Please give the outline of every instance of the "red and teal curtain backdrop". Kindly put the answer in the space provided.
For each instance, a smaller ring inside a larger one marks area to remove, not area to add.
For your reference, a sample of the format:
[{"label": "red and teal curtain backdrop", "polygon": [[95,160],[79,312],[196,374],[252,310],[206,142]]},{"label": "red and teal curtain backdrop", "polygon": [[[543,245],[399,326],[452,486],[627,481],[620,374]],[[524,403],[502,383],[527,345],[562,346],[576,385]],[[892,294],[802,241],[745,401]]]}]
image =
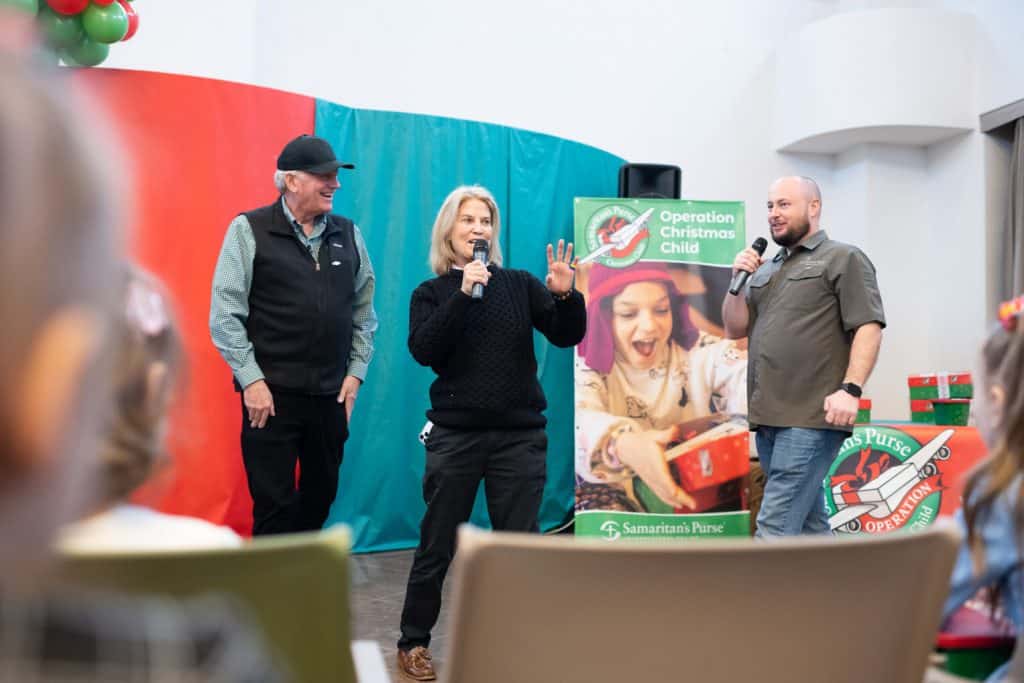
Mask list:
[{"label": "red and teal curtain backdrop", "polygon": [[[503,244],[507,266],[526,269],[542,278],[546,268],[544,245],[572,235],[572,199],[576,196],[614,196],[620,157],[574,142],[502,126],[431,116],[360,110],[279,91],[214,80],[150,73],[92,69],[75,73],[76,84],[93,92],[113,120],[128,158],[124,178],[111,178],[130,204],[131,254],[165,281],[175,297],[189,359],[169,444],[174,465],[139,493],[138,500],[168,512],[195,515],[249,532],[250,503],[239,449],[240,401],[231,387],[230,372],[211,344],[207,328],[210,281],[225,229],[236,213],[270,202],[276,195],[271,181],[278,151],[294,135],[313,131],[331,141],[340,157],[357,165],[355,172],[343,171],[334,209],[354,219],[362,230],[377,273],[376,306],[381,323],[373,363],[358,402],[341,474],[342,482],[329,523],[344,522],[354,529],[356,550],[383,550],[414,546],[423,509],[420,481],[425,457],[416,437],[423,423],[431,372],[413,363],[406,348],[409,297],[413,288],[430,274],[426,261],[431,223],[445,195],[458,184],[479,183],[493,190],[503,211]],[[549,479],[541,514],[541,528],[557,526],[571,514],[573,490],[571,352],[553,348],[539,336],[536,343],[541,381],[549,401]],[[486,525],[486,509],[478,502],[473,521]]]}]

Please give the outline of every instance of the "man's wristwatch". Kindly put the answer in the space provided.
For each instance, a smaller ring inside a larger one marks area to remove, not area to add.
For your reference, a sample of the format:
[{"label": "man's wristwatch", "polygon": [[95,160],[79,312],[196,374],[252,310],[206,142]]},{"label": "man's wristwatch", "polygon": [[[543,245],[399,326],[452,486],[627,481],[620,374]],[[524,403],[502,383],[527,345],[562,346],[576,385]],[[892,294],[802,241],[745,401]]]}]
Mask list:
[{"label": "man's wristwatch", "polygon": [[841,385],[840,389],[844,391],[852,396],[856,398],[860,398],[863,392],[861,386],[855,383],[850,382],[846,382]]}]

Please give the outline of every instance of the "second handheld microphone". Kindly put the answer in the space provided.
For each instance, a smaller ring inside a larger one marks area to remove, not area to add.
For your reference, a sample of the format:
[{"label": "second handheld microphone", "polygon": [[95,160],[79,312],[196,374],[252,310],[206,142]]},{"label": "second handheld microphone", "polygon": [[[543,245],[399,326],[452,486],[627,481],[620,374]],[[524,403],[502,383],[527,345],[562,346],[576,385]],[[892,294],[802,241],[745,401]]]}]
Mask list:
[{"label": "second handheld microphone", "polygon": [[[474,240],[473,259],[482,261],[485,266],[488,265],[489,253],[489,245],[488,241],[481,239]],[[477,300],[482,299],[484,287],[483,283],[475,283],[472,288],[471,298]]]}]

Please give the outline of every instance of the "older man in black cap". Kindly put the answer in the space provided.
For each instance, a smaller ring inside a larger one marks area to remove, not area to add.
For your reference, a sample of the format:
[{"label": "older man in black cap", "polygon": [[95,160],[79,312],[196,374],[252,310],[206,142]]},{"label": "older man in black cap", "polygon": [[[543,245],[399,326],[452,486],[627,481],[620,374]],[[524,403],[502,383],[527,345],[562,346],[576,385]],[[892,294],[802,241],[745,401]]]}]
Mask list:
[{"label": "older man in black cap", "polygon": [[[274,182],[281,196],[270,205],[239,214],[229,226],[214,274],[209,324],[213,342],[233,372],[236,390],[242,393],[242,453],[254,506],[253,535],[321,529],[336,495],[339,471],[353,407],[371,359],[377,320],[373,306],[374,274],[361,233],[350,219],[331,213],[339,168],[354,168],[338,160],[328,142],[316,136],[302,135],[287,144],[278,158]],[[295,481],[296,458],[301,466],[298,487]]]}]

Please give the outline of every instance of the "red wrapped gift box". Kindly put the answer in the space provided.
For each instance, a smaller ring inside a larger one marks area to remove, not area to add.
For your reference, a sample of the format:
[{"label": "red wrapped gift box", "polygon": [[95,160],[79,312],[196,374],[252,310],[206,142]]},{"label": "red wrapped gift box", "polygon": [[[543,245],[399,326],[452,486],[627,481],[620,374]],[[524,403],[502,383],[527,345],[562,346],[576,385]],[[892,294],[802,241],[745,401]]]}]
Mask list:
[{"label": "red wrapped gift box", "polygon": [[670,469],[682,488],[696,500],[695,510],[678,508],[677,512],[702,512],[733,502],[741,500],[743,491],[743,478],[750,472],[748,432],[730,425],[721,425],[698,438],[683,443],[667,452]]}]

